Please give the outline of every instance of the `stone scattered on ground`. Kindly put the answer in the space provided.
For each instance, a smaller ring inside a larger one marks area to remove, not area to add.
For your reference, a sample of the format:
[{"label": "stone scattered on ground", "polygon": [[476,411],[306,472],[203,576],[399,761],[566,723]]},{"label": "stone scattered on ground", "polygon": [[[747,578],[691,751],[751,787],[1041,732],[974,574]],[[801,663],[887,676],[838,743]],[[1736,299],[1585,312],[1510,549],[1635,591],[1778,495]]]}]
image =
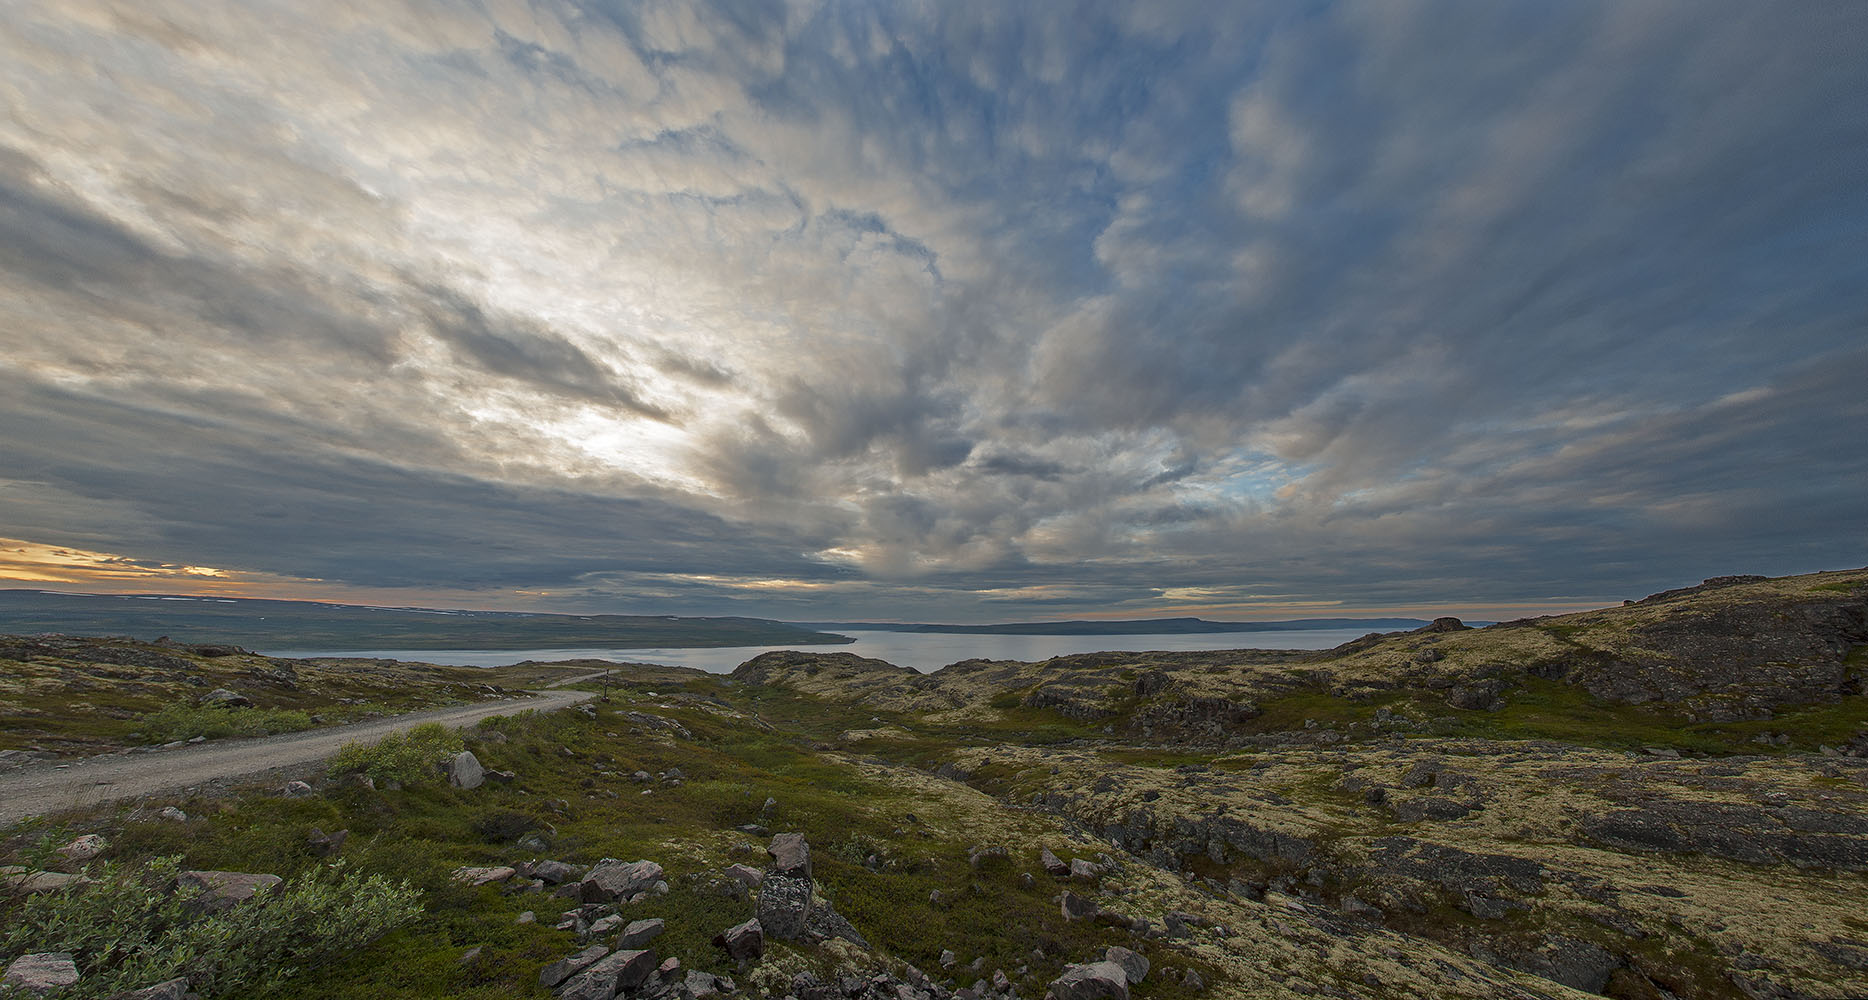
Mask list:
[{"label": "stone scattered on ground", "polygon": [[1047,996],[1052,1000],[1128,1000],[1129,995],[1127,974],[1122,966],[1112,961],[1103,961],[1066,966],[1062,974],[1047,987]]},{"label": "stone scattered on ground", "polygon": [[809,881],[812,877],[809,845],[801,833],[782,833],[773,837],[768,853],[772,860],[770,870],[778,874],[799,877]]},{"label": "stone scattered on ground", "polygon": [[47,952],[25,954],[14,960],[0,979],[0,985],[29,993],[43,993],[75,985],[79,982],[79,973],[71,954]]},{"label": "stone scattered on ground", "polygon": [[1106,949],[1105,960],[1116,964],[1122,968],[1130,986],[1144,981],[1150,969],[1150,963],[1147,958],[1128,948],[1120,946],[1111,946]]},{"label": "stone scattered on ground", "polygon": [[759,919],[754,918],[724,931],[715,938],[715,943],[724,949],[729,958],[742,962],[756,960],[764,953],[764,931]]},{"label": "stone scattered on ground", "polygon": [[646,892],[663,879],[664,871],[658,863],[645,860],[625,862],[614,859],[603,859],[585,873],[579,884],[579,898],[585,902],[610,902],[625,901],[640,893]]},{"label": "stone scattered on ground", "polygon": [[472,751],[462,750],[451,759],[447,766],[447,776],[450,784],[455,787],[465,789],[478,788],[485,781],[485,770]]},{"label": "stone scattered on ground", "polygon": [[179,808],[174,806],[167,806],[159,811],[158,816],[163,819],[178,822],[186,822],[189,818],[187,814]]},{"label": "stone scattered on ground", "polygon": [[189,990],[190,980],[186,978],[176,978],[129,992],[116,994],[109,1000],[186,1000],[191,995]]},{"label": "stone scattered on ground", "polygon": [[94,859],[106,851],[110,843],[103,836],[96,834],[87,834],[75,838],[60,848],[57,852],[71,862],[80,863]]},{"label": "stone scattered on ground", "polygon": [[474,867],[465,866],[454,869],[451,876],[453,880],[473,886],[481,886],[501,883],[513,878],[516,873],[514,868],[505,866],[485,867]]},{"label": "stone scattered on ground", "polygon": [[202,890],[196,904],[210,912],[225,911],[250,900],[258,893],[271,890],[281,884],[283,879],[278,875],[219,871],[184,871],[177,876],[177,886]]},{"label": "stone scattered on ground", "polygon": [[628,924],[615,941],[613,946],[618,950],[633,950],[642,948],[664,931],[665,925],[663,919],[654,918],[634,921]]}]

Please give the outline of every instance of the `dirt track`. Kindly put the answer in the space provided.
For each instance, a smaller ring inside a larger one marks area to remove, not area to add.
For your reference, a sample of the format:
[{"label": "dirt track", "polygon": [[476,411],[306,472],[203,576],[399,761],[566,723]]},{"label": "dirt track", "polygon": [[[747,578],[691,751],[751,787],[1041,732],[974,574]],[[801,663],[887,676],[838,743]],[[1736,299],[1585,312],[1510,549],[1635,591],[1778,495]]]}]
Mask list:
[{"label": "dirt track", "polygon": [[264,738],[225,740],[142,754],[115,753],[59,764],[38,764],[0,776],[0,829],[31,816],[235,779],[246,778],[327,758],[352,741],[369,741],[431,721],[461,727],[491,716],[560,708],[596,697],[590,692],[553,690],[534,693],[535,697],[502,700],[376,719],[354,724]]}]

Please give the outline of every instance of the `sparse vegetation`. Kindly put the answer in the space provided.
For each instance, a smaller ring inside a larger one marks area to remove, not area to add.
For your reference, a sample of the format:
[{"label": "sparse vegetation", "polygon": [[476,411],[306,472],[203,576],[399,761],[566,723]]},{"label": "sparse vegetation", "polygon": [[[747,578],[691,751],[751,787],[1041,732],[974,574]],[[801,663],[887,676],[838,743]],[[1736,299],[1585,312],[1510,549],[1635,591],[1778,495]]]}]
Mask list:
[{"label": "sparse vegetation", "polygon": [[437,779],[440,763],[463,747],[459,734],[435,722],[414,727],[405,733],[392,734],[374,743],[354,743],[346,745],[333,759],[329,769],[330,775],[363,774],[377,781],[396,781],[406,785]]},{"label": "sparse vegetation", "polygon": [[165,706],[140,720],[136,726],[146,743],[156,744],[202,737],[212,739],[261,736],[306,730],[315,726],[309,714],[303,710],[205,706],[178,703]]}]

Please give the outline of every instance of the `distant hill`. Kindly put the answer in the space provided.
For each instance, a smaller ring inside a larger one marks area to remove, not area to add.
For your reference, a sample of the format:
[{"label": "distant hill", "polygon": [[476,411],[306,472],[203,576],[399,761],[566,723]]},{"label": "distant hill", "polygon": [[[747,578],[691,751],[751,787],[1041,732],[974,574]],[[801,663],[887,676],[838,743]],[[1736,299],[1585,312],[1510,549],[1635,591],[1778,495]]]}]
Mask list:
[{"label": "distant hill", "polygon": [[507,650],[577,647],[642,648],[844,644],[853,640],[775,621],[753,618],[546,614],[542,613],[375,607],[298,601],[242,599],[180,595],[87,595],[16,589],[0,591],[0,633],[116,634],[145,639],[167,636],[179,642],[235,644],[260,650],[479,649]]},{"label": "distant hill", "polygon": [[1389,631],[1413,628],[1428,624],[1423,618],[1327,618],[1274,621],[1210,621],[1193,617],[1171,618],[1109,621],[1103,620],[1082,620],[1047,622],[1027,622],[975,625],[907,623],[817,622],[790,622],[799,628],[836,631],[855,630],[924,633],[1030,635],[1163,635],[1365,628],[1370,631]]}]

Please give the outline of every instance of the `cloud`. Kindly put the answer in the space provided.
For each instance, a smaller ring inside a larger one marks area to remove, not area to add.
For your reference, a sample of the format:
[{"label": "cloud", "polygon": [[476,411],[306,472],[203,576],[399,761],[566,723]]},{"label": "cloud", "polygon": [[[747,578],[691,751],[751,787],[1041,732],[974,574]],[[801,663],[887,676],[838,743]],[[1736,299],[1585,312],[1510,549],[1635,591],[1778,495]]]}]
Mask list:
[{"label": "cloud", "polygon": [[24,4],[0,29],[0,537],[320,586],[499,596],[547,590],[566,607],[959,618],[1216,606],[1397,606],[1627,597],[1716,571],[1793,571],[1863,559],[1868,521],[1854,495],[1868,468],[1860,433],[1868,268],[1852,250],[1868,233],[1868,122],[1850,111],[1868,76],[1849,48],[1868,15],[1850,4],[1705,14],[1685,3],[1269,5],[1249,12],[1160,3],[1020,11],[994,4],[458,3],[427,0],[263,10],[241,2],[122,4]]}]

